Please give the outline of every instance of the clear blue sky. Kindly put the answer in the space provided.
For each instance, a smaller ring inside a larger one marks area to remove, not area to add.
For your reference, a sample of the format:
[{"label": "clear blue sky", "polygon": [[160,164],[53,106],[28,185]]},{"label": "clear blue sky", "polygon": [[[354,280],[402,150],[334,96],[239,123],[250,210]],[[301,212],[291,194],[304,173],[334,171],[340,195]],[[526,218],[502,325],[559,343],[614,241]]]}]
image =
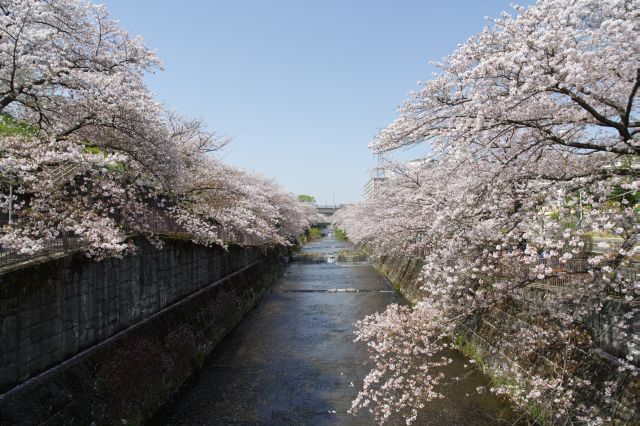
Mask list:
[{"label": "clear blue sky", "polygon": [[[427,80],[434,70],[428,61],[439,60],[486,24],[485,15],[494,17],[504,10],[511,11],[510,0],[428,1],[380,0],[228,0],[224,1],[190,0],[102,0],[116,19],[134,35],[142,35],[147,45],[157,51],[166,69],[148,77],[148,84],[164,103],[186,115],[204,118],[210,128],[234,137],[234,141],[218,155],[229,163],[273,177],[290,192],[311,194],[321,203],[332,203],[334,190],[336,203],[357,201],[376,161],[367,146],[372,137],[395,118],[397,108],[419,80]],[[404,158],[425,155],[422,148],[401,154]]]}]

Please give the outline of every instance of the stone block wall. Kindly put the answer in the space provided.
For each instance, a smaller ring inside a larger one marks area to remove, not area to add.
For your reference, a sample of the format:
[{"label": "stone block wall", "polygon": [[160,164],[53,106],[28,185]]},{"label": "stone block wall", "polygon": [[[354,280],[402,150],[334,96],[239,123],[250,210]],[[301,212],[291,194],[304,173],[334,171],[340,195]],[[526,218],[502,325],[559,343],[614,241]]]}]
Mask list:
[{"label": "stone block wall", "polygon": [[46,259],[0,274],[0,425],[25,424],[139,424],[149,417],[166,399],[202,362],[204,358],[222,338],[257,303],[264,292],[277,278],[283,270],[282,250],[277,248],[231,247],[227,250],[217,247],[205,247],[183,240],[166,240],[160,250],[140,238],[136,253],[123,258],[96,262],[78,254]]},{"label": "stone block wall", "polygon": [[210,248],[179,240],[167,240],[162,249],[157,249],[141,238],[137,243],[137,253],[122,258],[96,262],[77,254],[13,270],[0,276],[0,393],[7,390],[53,365],[136,323],[184,297],[257,260],[260,253],[260,249],[232,247],[227,251],[217,247]]},{"label": "stone block wall", "polygon": [[373,259],[373,265],[378,271],[389,279],[393,286],[405,296],[410,302],[414,303],[420,299],[420,292],[418,279],[424,262],[421,259],[409,256],[404,257],[398,256],[381,256]]}]

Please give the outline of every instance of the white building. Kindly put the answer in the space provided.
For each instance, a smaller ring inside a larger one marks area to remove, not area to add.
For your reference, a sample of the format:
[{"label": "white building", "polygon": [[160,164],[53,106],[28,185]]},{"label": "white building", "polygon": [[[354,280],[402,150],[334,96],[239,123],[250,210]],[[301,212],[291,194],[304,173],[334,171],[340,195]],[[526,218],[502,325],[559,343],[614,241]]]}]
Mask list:
[{"label": "white building", "polygon": [[[378,163],[378,165],[374,170],[374,174],[364,186],[364,198],[370,198],[375,197],[379,192],[382,186],[387,179],[396,175],[398,171],[392,163],[387,162],[381,158]],[[427,167],[434,161],[429,155],[427,157],[415,159],[404,163],[405,170],[418,170],[422,168]]]},{"label": "white building", "polygon": [[364,194],[365,198],[371,198],[375,196],[378,192],[380,188],[383,183],[388,177],[380,177],[376,176],[371,178],[364,186]]}]

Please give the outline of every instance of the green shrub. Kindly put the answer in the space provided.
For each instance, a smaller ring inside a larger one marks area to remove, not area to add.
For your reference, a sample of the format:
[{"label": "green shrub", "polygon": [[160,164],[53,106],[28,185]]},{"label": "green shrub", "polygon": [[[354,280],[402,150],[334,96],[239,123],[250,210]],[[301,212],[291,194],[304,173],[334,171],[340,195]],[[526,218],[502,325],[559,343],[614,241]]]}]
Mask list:
[{"label": "green shrub", "polygon": [[316,227],[311,227],[308,231],[308,240],[311,241],[319,239],[322,237],[322,233],[320,229]]},{"label": "green shrub", "polygon": [[36,128],[24,122],[16,120],[7,114],[0,114],[0,136],[33,136],[37,132]]},{"label": "green shrub", "polygon": [[348,239],[347,233],[343,230],[339,228],[335,228],[334,234],[337,239],[347,241]]}]

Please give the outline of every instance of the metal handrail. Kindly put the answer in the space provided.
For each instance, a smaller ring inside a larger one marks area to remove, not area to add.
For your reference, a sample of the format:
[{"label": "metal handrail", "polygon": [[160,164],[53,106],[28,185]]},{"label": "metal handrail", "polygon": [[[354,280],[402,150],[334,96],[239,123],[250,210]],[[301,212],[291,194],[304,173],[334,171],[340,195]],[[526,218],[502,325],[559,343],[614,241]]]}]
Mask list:
[{"label": "metal handrail", "polygon": [[[124,215],[119,212],[108,216],[129,233],[135,234],[142,230],[157,234],[189,234],[189,232],[174,219],[161,211],[153,209],[135,217]],[[23,253],[0,246],[0,267],[6,266],[58,252],[67,253],[78,250],[88,245],[81,237],[68,233],[63,233],[60,237],[42,242],[43,248],[35,253]],[[247,234],[230,232],[221,226],[216,226],[219,240],[231,243],[256,246],[260,243],[256,238]],[[20,221],[15,219],[14,222],[0,221],[0,227],[14,225]]]}]

